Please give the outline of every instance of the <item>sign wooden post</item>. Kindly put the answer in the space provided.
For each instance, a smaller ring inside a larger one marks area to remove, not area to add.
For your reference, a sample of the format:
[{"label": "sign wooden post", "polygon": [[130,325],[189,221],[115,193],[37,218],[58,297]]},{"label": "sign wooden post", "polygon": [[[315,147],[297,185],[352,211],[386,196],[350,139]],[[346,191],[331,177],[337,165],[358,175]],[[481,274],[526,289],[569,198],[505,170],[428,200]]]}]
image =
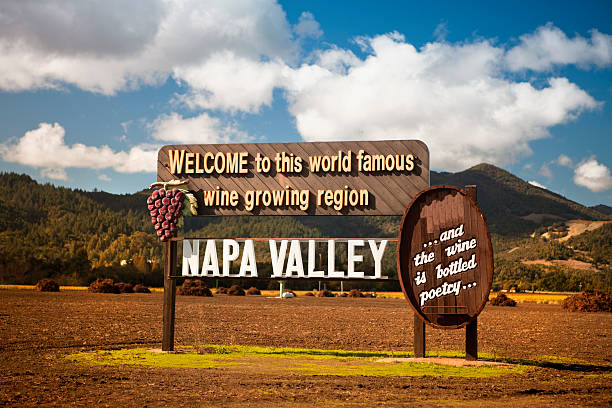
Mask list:
[{"label": "sign wooden post", "polygon": [[420,193],[412,202],[406,211],[401,223],[397,256],[399,281],[406,297],[415,311],[414,334],[414,357],[425,357],[425,323],[437,328],[448,329],[466,328],[466,360],[477,360],[477,316],[485,306],[492,282],[493,264],[493,255],[489,232],[483,215],[476,203],[476,186],[468,186],[465,191],[453,186],[434,186]]},{"label": "sign wooden post", "polygon": [[174,351],[174,345],[175,308],[176,282],[174,278],[177,261],[177,241],[171,240],[165,242],[164,265],[164,284],[163,307],[163,328],[162,351]]},{"label": "sign wooden post", "polygon": [[[478,360],[478,346],[477,323],[477,317],[474,317],[468,324],[466,327],[465,348],[466,352],[466,360]],[[471,198],[477,204],[477,185],[469,185],[465,187],[468,197]]]},{"label": "sign wooden post", "polygon": [[426,354],[426,326],[425,322],[421,319],[417,313],[414,313],[414,358],[425,358]]}]

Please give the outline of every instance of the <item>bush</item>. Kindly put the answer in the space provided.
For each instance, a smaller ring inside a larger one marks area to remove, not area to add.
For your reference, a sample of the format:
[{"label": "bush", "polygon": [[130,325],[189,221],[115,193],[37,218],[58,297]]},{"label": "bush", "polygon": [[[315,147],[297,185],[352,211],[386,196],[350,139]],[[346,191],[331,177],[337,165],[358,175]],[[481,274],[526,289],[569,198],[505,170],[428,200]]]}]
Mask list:
[{"label": "bush", "polygon": [[353,297],[355,298],[364,297],[364,294],[358,289],[351,289],[348,293],[348,297]]},{"label": "bush", "polygon": [[186,279],[183,283],[178,289],[178,295],[197,296],[212,297],[212,292],[204,282],[200,280],[194,279]]},{"label": "bush", "polygon": [[215,292],[217,294],[226,294],[228,293],[228,289],[224,287],[218,287]]},{"label": "bush", "polygon": [[106,279],[98,278],[90,284],[88,288],[88,292],[97,293],[112,293],[116,294],[120,293],[119,289],[114,283],[112,279]]},{"label": "bush", "polygon": [[242,288],[238,285],[233,285],[227,290],[227,294],[231,296],[245,296],[245,292],[243,288]]},{"label": "bush", "polygon": [[150,289],[149,288],[145,286],[140,284],[136,284],[133,288],[133,292],[136,293],[151,293]]},{"label": "bush", "polygon": [[323,290],[319,292],[318,293],[317,297],[335,297],[335,294],[332,292],[328,290]]},{"label": "bush", "polygon": [[255,287],[251,287],[246,291],[246,295],[261,295],[261,291],[257,288]]},{"label": "bush", "polygon": [[44,292],[58,292],[60,291],[60,287],[58,283],[52,279],[47,278],[43,278],[37,282],[35,288],[37,291]]},{"label": "bush", "polygon": [[119,291],[119,293],[134,293],[133,286],[132,284],[128,283],[120,282],[118,282],[114,284],[117,288]]},{"label": "bush", "polygon": [[491,305],[496,306],[507,306],[512,307],[516,306],[516,301],[512,299],[507,297],[504,293],[499,293],[495,298],[490,301]]},{"label": "bush", "polygon": [[579,294],[570,296],[562,301],[562,307],[571,311],[586,312],[612,312],[612,296],[600,291],[589,289],[591,290],[586,290]]}]

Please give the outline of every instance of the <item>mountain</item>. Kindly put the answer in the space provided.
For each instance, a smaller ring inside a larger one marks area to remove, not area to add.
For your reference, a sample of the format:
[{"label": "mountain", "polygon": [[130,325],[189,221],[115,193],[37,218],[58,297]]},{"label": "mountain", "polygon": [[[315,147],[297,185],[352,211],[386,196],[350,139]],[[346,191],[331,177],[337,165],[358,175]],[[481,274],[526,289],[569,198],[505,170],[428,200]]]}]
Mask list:
[{"label": "mountain", "polygon": [[506,171],[490,164],[480,164],[462,172],[452,173],[442,172],[438,173],[433,171],[429,174],[431,185],[444,184],[453,185],[461,187],[472,184],[478,186],[478,203],[483,211],[491,231],[501,235],[511,235],[529,233],[542,224],[572,219],[603,220],[612,219],[609,215],[569,200],[559,194],[534,186]]},{"label": "mountain", "polygon": [[590,207],[590,208],[603,214],[610,215],[612,215],[612,207],[606,205],[601,204],[594,206]]}]

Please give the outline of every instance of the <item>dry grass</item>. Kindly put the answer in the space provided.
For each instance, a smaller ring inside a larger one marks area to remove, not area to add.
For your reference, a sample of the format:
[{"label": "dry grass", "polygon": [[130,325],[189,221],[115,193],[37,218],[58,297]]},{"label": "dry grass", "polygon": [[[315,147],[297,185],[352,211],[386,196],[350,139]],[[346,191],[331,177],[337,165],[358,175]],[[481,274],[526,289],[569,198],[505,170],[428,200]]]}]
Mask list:
[{"label": "dry grass", "polygon": [[[526,303],[549,304],[561,304],[564,299],[571,295],[571,293],[555,293],[548,292],[544,293],[505,293],[508,297],[514,300],[518,303]],[[490,299],[494,298],[499,292],[491,292]]]},{"label": "dry grass", "polygon": [[[35,285],[0,285],[0,290],[35,290]],[[89,290],[87,286],[63,286],[62,284],[61,289],[63,291],[85,291]],[[163,287],[161,288],[149,288],[151,292],[163,293]]]},{"label": "dry grass", "polygon": [[[547,292],[545,293],[507,293],[508,297],[512,298],[519,303],[556,304],[560,304],[564,299],[573,294],[567,292],[561,293]],[[376,292],[378,298],[404,299],[404,292]],[[0,290],[34,290],[34,285],[0,285]],[[61,286],[61,291],[87,291],[87,286]],[[264,296],[279,296],[279,290],[262,290],[261,293]],[[163,288],[148,288],[155,293],[163,293]],[[297,296],[303,296],[308,292],[313,291],[294,291]],[[497,296],[497,292],[491,292],[490,298]]]}]

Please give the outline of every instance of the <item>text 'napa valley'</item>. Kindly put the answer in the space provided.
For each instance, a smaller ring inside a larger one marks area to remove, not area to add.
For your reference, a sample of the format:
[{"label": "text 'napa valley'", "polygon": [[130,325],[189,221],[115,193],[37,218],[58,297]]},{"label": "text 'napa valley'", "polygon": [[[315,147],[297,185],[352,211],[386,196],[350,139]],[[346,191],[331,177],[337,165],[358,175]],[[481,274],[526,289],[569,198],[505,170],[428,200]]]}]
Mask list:
[{"label": "text 'napa valley'", "polygon": [[[346,270],[337,270],[336,257],[336,240],[317,241],[313,239],[303,239],[281,240],[269,239],[269,257],[272,267],[272,278],[362,279],[388,279],[382,275],[382,259],[389,240],[374,240],[350,239],[346,241]],[[220,244],[221,258],[219,254],[217,240],[183,239],[183,250],[182,276],[253,278],[259,277],[254,239],[245,239],[241,249],[240,243],[233,239],[223,239]],[[365,247],[369,250],[373,264],[372,275],[358,269],[364,260]],[[238,272],[232,270],[232,264],[235,260],[240,263]],[[327,258],[326,268],[322,268],[321,261],[324,252]],[[202,242],[204,249],[203,256],[200,256]],[[317,269],[317,257],[320,261]]]}]

